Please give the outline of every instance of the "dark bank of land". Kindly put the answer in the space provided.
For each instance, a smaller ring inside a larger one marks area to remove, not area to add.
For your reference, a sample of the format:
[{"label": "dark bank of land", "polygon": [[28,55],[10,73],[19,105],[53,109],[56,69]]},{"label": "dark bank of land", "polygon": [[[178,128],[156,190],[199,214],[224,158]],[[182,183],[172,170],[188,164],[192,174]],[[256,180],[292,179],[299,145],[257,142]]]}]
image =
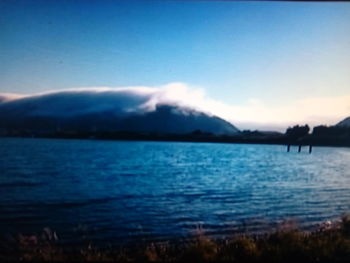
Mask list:
[{"label": "dark bank of land", "polygon": [[28,236],[20,235],[10,241],[0,243],[0,261],[99,261],[132,262],[139,261],[178,262],[196,262],[219,261],[244,262],[350,262],[350,217],[344,216],[340,222],[326,222],[313,232],[305,232],[300,230],[292,224],[273,232],[262,235],[239,235],[223,239],[211,239],[201,232],[194,238],[187,240],[180,240],[172,242],[152,243],[145,243],[137,245],[124,247],[108,246],[98,247],[90,243],[78,246],[66,246],[61,243],[56,233],[46,228],[41,234]]},{"label": "dark bank of land", "polygon": [[63,131],[47,132],[43,131],[39,132],[35,132],[26,130],[16,131],[10,131],[2,136],[19,137],[59,138],[86,139],[119,140],[165,141],[192,142],[232,143],[263,144],[298,145],[327,146],[337,146],[350,147],[350,127],[332,126],[316,126],[310,134],[310,129],[307,125],[303,126],[298,125],[293,127],[288,128],[285,133],[273,132],[256,131],[245,130],[232,135],[217,135],[199,130],[196,130],[191,133],[183,134],[164,134],[152,132],[109,131]]}]

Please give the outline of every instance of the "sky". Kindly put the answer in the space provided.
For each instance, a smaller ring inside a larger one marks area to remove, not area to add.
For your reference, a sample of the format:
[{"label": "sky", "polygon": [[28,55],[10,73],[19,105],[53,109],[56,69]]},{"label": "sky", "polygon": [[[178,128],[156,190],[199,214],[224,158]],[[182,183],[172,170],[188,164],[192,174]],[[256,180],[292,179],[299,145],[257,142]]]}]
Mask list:
[{"label": "sky", "polygon": [[117,88],[139,87],[152,88],[194,106],[229,120],[241,129],[273,129],[282,130],[291,125],[307,123],[312,126],[321,124],[332,125],[350,115],[350,3],[281,2],[179,1],[38,1],[0,1],[0,93],[22,94],[31,95],[55,90],[85,88]]}]

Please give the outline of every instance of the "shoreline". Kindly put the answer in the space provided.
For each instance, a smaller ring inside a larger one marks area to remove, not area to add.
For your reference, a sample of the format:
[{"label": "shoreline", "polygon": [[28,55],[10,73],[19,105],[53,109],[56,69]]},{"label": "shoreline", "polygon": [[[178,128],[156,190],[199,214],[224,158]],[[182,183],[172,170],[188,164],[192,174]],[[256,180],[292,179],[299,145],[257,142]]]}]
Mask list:
[{"label": "shoreline", "polygon": [[109,134],[101,136],[96,136],[89,134],[78,135],[66,134],[61,134],[57,135],[27,136],[20,135],[0,136],[0,138],[13,138],[36,139],[51,139],[84,140],[113,141],[138,141],[161,142],[181,142],[204,143],[212,143],[235,144],[278,145],[289,146],[287,145],[296,146],[307,146],[311,145],[312,147],[316,146],[323,147],[350,147],[350,141],[340,141],[336,138],[332,138],[330,143],[330,140],[323,141],[318,138],[309,137],[296,141],[292,141],[288,138],[284,136],[280,136],[273,138],[246,138],[238,136],[211,136],[179,135],[149,135],[135,134],[119,135]]},{"label": "shoreline", "polygon": [[247,262],[294,262],[299,261],[306,262],[347,262],[350,258],[350,215],[345,215],[333,221],[327,220],[312,231],[301,230],[293,221],[287,221],[278,228],[262,234],[244,233],[236,234],[226,238],[210,238],[200,227],[193,237],[159,242],[146,241],[125,246],[114,246],[108,244],[104,247],[88,242],[84,245],[75,246],[68,246],[61,243],[57,234],[48,228],[43,229],[43,233],[28,236],[19,234],[12,242],[1,241],[0,260],[9,261],[82,261],[114,261],[118,262],[131,261],[144,261],[181,262],[185,260],[191,262],[220,261]]}]

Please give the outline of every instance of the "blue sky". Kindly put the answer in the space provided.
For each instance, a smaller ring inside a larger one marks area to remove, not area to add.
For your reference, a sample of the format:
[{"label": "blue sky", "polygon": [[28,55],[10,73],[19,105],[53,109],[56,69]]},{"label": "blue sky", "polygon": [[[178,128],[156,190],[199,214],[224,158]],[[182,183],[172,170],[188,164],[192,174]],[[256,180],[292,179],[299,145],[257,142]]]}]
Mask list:
[{"label": "blue sky", "polygon": [[[309,121],[314,115],[318,122],[331,123],[350,114],[350,3],[267,2],[143,1],[0,1],[0,93],[15,93],[32,94],[49,90],[83,87],[121,87],[136,86],[157,87],[172,83],[181,83],[180,89],[185,85],[189,91],[199,89],[205,93],[206,98],[236,108],[233,112],[241,118],[231,117],[232,121],[253,122],[254,110],[266,111],[267,117],[257,116],[263,122],[274,124],[273,114],[286,107],[291,107],[280,118],[285,119],[284,123],[290,124],[298,120]],[[287,112],[309,100],[316,105],[318,99],[327,104],[332,114],[322,117],[322,113],[316,118],[313,112],[319,109],[317,105],[304,116],[300,112],[288,120]],[[250,115],[243,112],[250,110]]]}]

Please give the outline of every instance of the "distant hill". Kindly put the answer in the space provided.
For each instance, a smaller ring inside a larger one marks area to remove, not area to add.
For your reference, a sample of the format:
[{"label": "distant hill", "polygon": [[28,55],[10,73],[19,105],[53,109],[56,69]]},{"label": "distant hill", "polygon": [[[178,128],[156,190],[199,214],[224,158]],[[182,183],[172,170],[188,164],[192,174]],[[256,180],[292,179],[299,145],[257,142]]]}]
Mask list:
[{"label": "distant hill", "polygon": [[346,118],[337,124],[336,125],[336,126],[345,127],[350,127],[350,117],[348,117]]},{"label": "distant hill", "polygon": [[126,93],[101,92],[97,93],[89,92],[59,92],[57,93],[47,94],[36,96],[32,96],[11,100],[7,100],[0,97],[0,129],[11,131],[27,131],[35,133],[111,131],[142,132],[171,134],[183,134],[198,131],[216,134],[235,134],[239,132],[237,128],[228,122],[218,117],[209,115],[200,111],[177,105],[169,105],[165,104],[157,105],[152,109],[144,109],[139,106],[147,102],[147,98]]}]

